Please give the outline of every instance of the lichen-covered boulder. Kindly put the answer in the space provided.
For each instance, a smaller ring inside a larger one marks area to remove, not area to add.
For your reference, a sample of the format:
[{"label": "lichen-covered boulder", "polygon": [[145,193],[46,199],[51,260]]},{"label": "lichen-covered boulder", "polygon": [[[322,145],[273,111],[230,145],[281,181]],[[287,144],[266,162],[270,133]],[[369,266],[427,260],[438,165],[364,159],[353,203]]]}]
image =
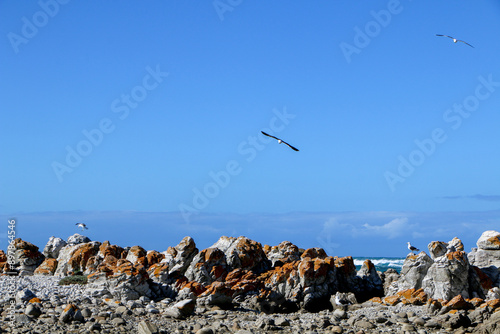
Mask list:
[{"label": "lichen-covered boulder", "polygon": [[11,245],[15,248],[11,251],[12,256],[12,260],[10,264],[10,270],[19,272],[19,275],[23,276],[26,275],[32,275],[38,266],[43,262],[45,258],[43,254],[39,252],[38,247],[28,242],[24,241],[20,238],[16,238]]},{"label": "lichen-covered boulder", "polygon": [[444,256],[438,257],[428,270],[426,275],[422,283],[422,287],[430,298],[437,299],[449,300],[458,295],[460,295],[465,298],[469,298],[469,282],[468,278],[469,270],[469,264],[466,253],[462,251],[457,251],[453,252],[449,252]]},{"label": "lichen-covered boulder", "polygon": [[422,286],[422,282],[432,264],[433,264],[433,260],[424,252],[420,252],[420,253],[416,255],[410,254],[407,256],[403,264],[400,274],[400,278],[389,286],[387,293],[387,295],[396,295],[397,292],[410,289],[420,289]]},{"label": "lichen-covered boulder", "polygon": [[201,251],[194,257],[185,273],[188,280],[197,282],[203,285],[209,285],[216,281],[223,281],[229,270],[229,266],[227,265],[225,253],[221,250],[215,247],[211,247]]},{"label": "lichen-covered boulder", "polygon": [[57,264],[58,264],[57,260],[53,258],[46,258],[43,263],[39,266],[37,268],[34,272],[35,275],[54,275],[55,272],[57,268]]},{"label": "lichen-covered boulder", "polygon": [[300,254],[299,248],[295,245],[288,241],[282,241],[279,245],[270,247],[272,246],[266,245],[264,247],[264,251],[267,257],[271,262],[272,267],[283,265],[283,264],[300,260],[301,252]]},{"label": "lichen-covered boulder", "polygon": [[268,260],[260,243],[249,239],[243,236],[236,238],[222,236],[215,244],[210,247],[213,248],[217,248],[224,252],[226,258],[226,262],[230,269],[230,270],[239,268],[253,271],[259,273],[266,271],[270,268],[270,261]]},{"label": "lichen-covered boulder", "polygon": [[57,259],[57,268],[54,274],[56,276],[65,276],[67,275],[82,272],[80,273],[85,273],[87,269],[88,261],[99,252],[100,242],[90,242],[86,243],[70,244],[69,243],[59,251],[59,255]]}]

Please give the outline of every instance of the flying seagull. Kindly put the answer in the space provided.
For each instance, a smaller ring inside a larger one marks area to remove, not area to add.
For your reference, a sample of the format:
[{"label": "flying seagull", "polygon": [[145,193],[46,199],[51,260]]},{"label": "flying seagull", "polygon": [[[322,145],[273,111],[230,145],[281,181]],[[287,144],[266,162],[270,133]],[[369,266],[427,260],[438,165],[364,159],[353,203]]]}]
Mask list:
[{"label": "flying seagull", "polygon": [[82,228],[82,231],[85,231],[83,230],[88,229],[84,223],[77,223],[74,225],[76,225],[81,228]]},{"label": "flying seagull", "polygon": [[453,37],[446,35],[436,34],[436,36],[445,37],[447,37],[453,40],[454,43],[461,42],[473,48],[475,48],[472,45],[462,40],[457,39]]},{"label": "flying seagull", "polygon": [[420,251],[419,249],[411,245],[409,241],[408,243],[408,249],[413,253],[414,251],[418,251],[416,252]]},{"label": "flying seagull", "polygon": [[283,143],[285,144],[295,151],[299,151],[299,150],[286,142],[274,136],[268,134],[262,131],[261,132],[261,133],[269,137],[276,139],[280,144]]}]

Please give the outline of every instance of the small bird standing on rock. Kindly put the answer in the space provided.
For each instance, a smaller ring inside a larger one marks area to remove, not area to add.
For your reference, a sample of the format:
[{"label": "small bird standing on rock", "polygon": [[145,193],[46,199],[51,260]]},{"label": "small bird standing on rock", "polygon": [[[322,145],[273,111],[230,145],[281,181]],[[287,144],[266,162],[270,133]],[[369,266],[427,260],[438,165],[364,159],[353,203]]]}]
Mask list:
[{"label": "small bird standing on rock", "polygon": [[418,251],[416,252],[420,251],[419,249],[411,245],[409,241],[408,243],[408,249],[413,253],[414,251]]},{"label": "small bird standing on rock", "polygon": [[76,225],[81,228],[82,228],[82,231],[85,231],[83,230],[88,229],[84,223],[77,223],[74,225]]}]

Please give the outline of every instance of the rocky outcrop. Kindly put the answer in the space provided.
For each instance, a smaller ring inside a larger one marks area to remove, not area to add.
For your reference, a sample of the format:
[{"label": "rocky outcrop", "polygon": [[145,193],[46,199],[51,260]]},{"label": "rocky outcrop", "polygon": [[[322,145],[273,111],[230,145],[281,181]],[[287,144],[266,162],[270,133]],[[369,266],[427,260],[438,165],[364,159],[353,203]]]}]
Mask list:
[{"label": "rocky outcrop", "polygon": [[39,252],[38,247],[34,245],[19,238],[18,238],[13,241],[12,245],[14,247],[10,254],[12,255],[12,260],[10,264],[10,271],[18,272],[20,276],[21,275],[33,275],[37,267],[43,262],[45,258],[43,254]]},{"label": "rocky outcrop", "polygon": [[469,298],[469,284],[468,280],[469,272],[469,265],[466,253],[462,251],[453,251],[436,258],[434,262],[428,270],[422,283],[422,288],[431,298],[449,300],[455,296],[460,295],[465,298]]},{"label": "rocky outcrop", "polygon": [[410,289],[420,289],[422,286],[422,282],[429,269],[433,264],[433,260],[424,252],[420,252],[420,253],[416,255],[412,254],[408,254],[405,260],[400,274],[400,278],[396,281],[392,283],[389,287],[387,291],[387,295],[395,295],[397,292]]},{"label": "rocky outcrop", "polygon": [[471,252],[468,254],[468,258],[471,265],[480,269],[483,273],[487,275],[491,281],[493,286],[500,286],[500,232],[494,231],[485,231],[477,241],[477,248],[473,248]]},{"label": "rocky outcrop", "polygon": [[[495,309],[495,301],[500,295],[498,287],[498,268],[495,256],[498,234],[490,232],[483,234],[478,245],[482,247],[467,256],[458,237],[448,242],[436,241],[428,245],[430,256],[423,252],[407,255],[400,274],[390,270],[380,275],[371,261],[365,261],[358,272],[351,257],[331,257],[321,248],[316,247],[303,250],[289,242],[283,242],[276,246],[264,246],[245,237],[222,237],[210,247],[199,251],[193,239],[185,236],[176,247],[169,247],[166,252],[148,251],[139,246],[122,248],[107,241],[101,243],[77,234],[69,238],[65,245],[62,239],[51,238],[44,249],[48,257],[57,255],[57,259],[49,257],[35,266],[30,274],[64,276],[78,274],[86,275],[88,279],[86,290],[91,296],[101,298],[110,297],[123,302],[145,298],[149,300],[161,300],[169,297],[183,307],[188,313],[171,308],[171,316],[180,319],[190,315],[194,304],[202,308],[232,308],[236,306],[253,309],[266,313],[297,311],[301,309],[311,312],[317,312],[338,307],[343,309],[347,306],[338,301],[346,299],[346,303],[362,303],[369,300],[387,305],[405,304],[422,305],[428,303],[433,310],[452,309],[462,310],[482,304]],[[14,243],[18,261],[21,255],[44,258],[35,246],[19,239]],[[5,254],[0,253],[0,260],[6,260]],[[471,266],[468,259],[477,264]]]}]

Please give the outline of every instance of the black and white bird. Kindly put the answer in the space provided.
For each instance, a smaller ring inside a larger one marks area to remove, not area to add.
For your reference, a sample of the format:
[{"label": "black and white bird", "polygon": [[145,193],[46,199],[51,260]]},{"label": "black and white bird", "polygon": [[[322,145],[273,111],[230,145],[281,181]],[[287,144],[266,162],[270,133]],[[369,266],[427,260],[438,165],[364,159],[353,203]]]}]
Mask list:
[{"label": "black and white bird", "polygon": [[454,43],[461,42],[473,48],[475,48],[472,45],[462,40],[457,39],[451,36],[446,35],[436,34],[436,36],[443,37],[447,37],[453,40]]},{"label": "black and white bird", "polygon": [[84,223],[77,223],[74,225],[76,225],[81,228],[82,228],[82,231],[85,231],[83,230],[88,229]]},{"label": "black and white bird", "polygon": [[416,251],[418,251],[416,252],[420,251],[419,249],[411,245],[409,241],[408,243],[408,248],[412,253]]},{"label": "black and white bird", "polygon": [[295,151],[299,151],[299,150],[286,142],[281,139],[278,138],[274,136],[268,134],[262,131],[260,132],[266,136],[276,139],[280,144],[283,143],[285,144]]}]

